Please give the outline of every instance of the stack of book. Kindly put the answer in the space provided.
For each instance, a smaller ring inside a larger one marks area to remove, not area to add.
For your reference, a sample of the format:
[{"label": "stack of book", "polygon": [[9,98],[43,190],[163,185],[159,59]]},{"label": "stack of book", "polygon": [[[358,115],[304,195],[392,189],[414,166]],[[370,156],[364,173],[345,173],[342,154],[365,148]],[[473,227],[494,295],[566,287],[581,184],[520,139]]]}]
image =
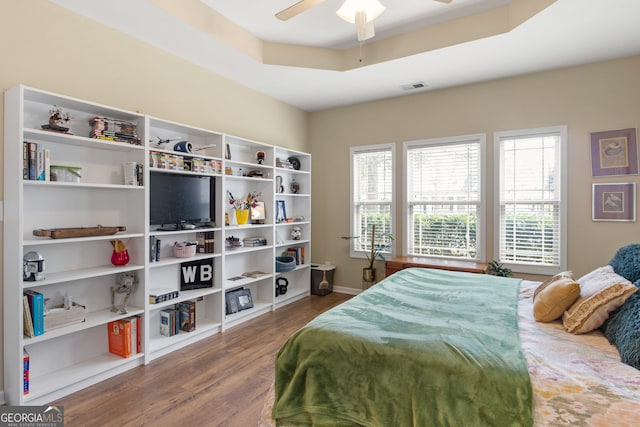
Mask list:
[{"label": "stack of book", "polygon": [[172,289],[157,289],[155,290],[151,290],[149,296],[149,303],[154,304],[162,303],[171,299],[176,299],[179,295],[179,291]]},{"label": "stack of book", "polygon": [[283,256],[290,256],[294,258],[296,262],[296,265],[304,264],[305,262],[304,247],[291,247],[282,253]]},{"label": "stack of book", "polygon": [[89,137],[111,141],[126,142],[132,144],[141,145],[141,141],[136,132],[137,130],[137,125],[131,122],[103,117],[95,117],[90,120],[92,127]]},{"label": "stack of book", "polygon": [[25,395],[29,394],[29,381],[30,373],[29,375],[30,369],[30,358],[29,354],[26,349],[23,349],[23,394]]},{"label": "stack of book", "polygon": [[23,329],[24,335],[31,337],[42,335],[45,331],[44,322],[44,295],[38,292],[28,289],[23,291],[23,318],[24,322]]},{"label": "stack of book", "polygon": [[108,342],[109,352],[124,358],[127,358],[133,355],[141,352],[141,341],[142,325],[140,316],[133,316],[133,317],[110,322],[108,324]]},{"label": "stack of book", "polygon": [[215,239],[213,231],[208,231],[206,232],[196,232],[197,249],[197,253],[215,253]]},{"label": "stack of book", "polygon": [[177,334],[181,331],[188,332],[194,331],[196,327],[196,301],[185,301],[176,304],[173,308],[164,309],[160,311],[160,334],[166,336],[173,336]]},{"label": "stack of book", "polygon": [[263,246],[267,245],[267,240],[265,237],[261,236],[252,236],[243,239],[243,243],[244,247],[250,247]]},{"label": "stack of book", "polygon": [[23,144],[23,179],[29,180],[50,181],[50,151],[46,149],[40,144],[33,142],[29,142],[25,141]]}]

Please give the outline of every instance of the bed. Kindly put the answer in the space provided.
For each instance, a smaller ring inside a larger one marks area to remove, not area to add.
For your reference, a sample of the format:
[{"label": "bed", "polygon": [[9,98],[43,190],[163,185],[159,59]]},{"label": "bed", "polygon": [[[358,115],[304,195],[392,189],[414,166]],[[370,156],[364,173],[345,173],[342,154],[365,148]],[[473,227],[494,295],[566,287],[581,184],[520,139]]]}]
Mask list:
[{"label": "bed", "polygon": [[[541,283],[451,271],[411,268],[395,273],[368,290],[319,316],[289,338],[277,355],[274,392],[265,406],[263,424],[296,425],[430,426],[437,425],[556,426],[638,425],[640,410],[640,371],[621,361],[619,352],[599,330],[577,334],[568,333],[562,319],[545,323],[534,320],[532,300]],[[618,305],[608,305],[610,313],[623,305],[637,287],[624,287],[625,298],[617,298]]]}]

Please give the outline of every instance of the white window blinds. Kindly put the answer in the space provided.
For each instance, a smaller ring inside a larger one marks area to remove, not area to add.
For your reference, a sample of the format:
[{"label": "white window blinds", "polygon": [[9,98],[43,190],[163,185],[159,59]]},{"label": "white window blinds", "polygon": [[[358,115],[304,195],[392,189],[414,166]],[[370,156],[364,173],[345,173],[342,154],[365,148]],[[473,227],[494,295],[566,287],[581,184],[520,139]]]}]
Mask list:
[{"label": "white window blinds", "polygon": [[351,235],[359,237],[352,240],[351,253],[355,256],[358,252],[370,250],[372,225],[375,225],[377,237],[384,235],[393,234],[393,199],[394,188],[393,181],[394,145],[386,144],[366,147],[356,147],[351,149],[352,173],[352,212]]},{"label": "white window blinds", "polygon": [[[516,265],[516,271],[536,273],[544,273],[546,269],[554,272],[563,267],[564,232],[563,173],[562,145],[564,133],[561,128],[550,128],[530,132],[522,131],[516,134],[498,133],[496,139],[499,158],[499,189],[497,197],[499,221],[498,230],[498,255],[500,262]],[[527,269],[527,265],[535,267]]]},{"label": "white window blinds", "polygon": [[435,141],[418,141],[406,143],[407,220],[406,229],[407,252],[409,256],[439,256],[478,260],[479,239],[481,224],[482,190],[481,157],[484,135]]}]

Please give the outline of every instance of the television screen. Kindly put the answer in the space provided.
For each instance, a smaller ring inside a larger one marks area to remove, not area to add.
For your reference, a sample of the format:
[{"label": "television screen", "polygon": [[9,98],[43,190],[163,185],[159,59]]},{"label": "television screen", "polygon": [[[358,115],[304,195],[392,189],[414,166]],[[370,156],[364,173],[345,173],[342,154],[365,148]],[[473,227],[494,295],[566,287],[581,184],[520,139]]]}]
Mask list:
[{"label": "television screen", "polygon": [[150,173],[150,225],[160,225],[164,228],[180,228],[187,224],[197,225],[208,225],[215,221],[215,177],[159,173]]}]

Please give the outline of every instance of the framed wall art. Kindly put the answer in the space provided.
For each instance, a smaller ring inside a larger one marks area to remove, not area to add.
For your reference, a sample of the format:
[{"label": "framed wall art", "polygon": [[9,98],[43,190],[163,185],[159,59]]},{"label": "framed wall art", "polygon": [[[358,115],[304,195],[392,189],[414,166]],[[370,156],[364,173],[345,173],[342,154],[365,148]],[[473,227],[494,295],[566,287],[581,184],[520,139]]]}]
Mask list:
[{"label": "framed wall art", "polygon": [[635,128],[625,129],[591,133],[591,148],[592,176],[596,177],[601,176],[632,175],[638,175],[638,156],[636,130]]},{"label": "framed wall art", "polygon": [[592,189],[592,219],[595,221],[628,221],[635,222],[636,218],[636,183],[614,183],[598,184],[594,183]]},{"label": "framed wall art", "polygon": [[285,200],[277,200],[276,203],[276,221],[277,223],[286,222],[287,217],[286,212]]}]

